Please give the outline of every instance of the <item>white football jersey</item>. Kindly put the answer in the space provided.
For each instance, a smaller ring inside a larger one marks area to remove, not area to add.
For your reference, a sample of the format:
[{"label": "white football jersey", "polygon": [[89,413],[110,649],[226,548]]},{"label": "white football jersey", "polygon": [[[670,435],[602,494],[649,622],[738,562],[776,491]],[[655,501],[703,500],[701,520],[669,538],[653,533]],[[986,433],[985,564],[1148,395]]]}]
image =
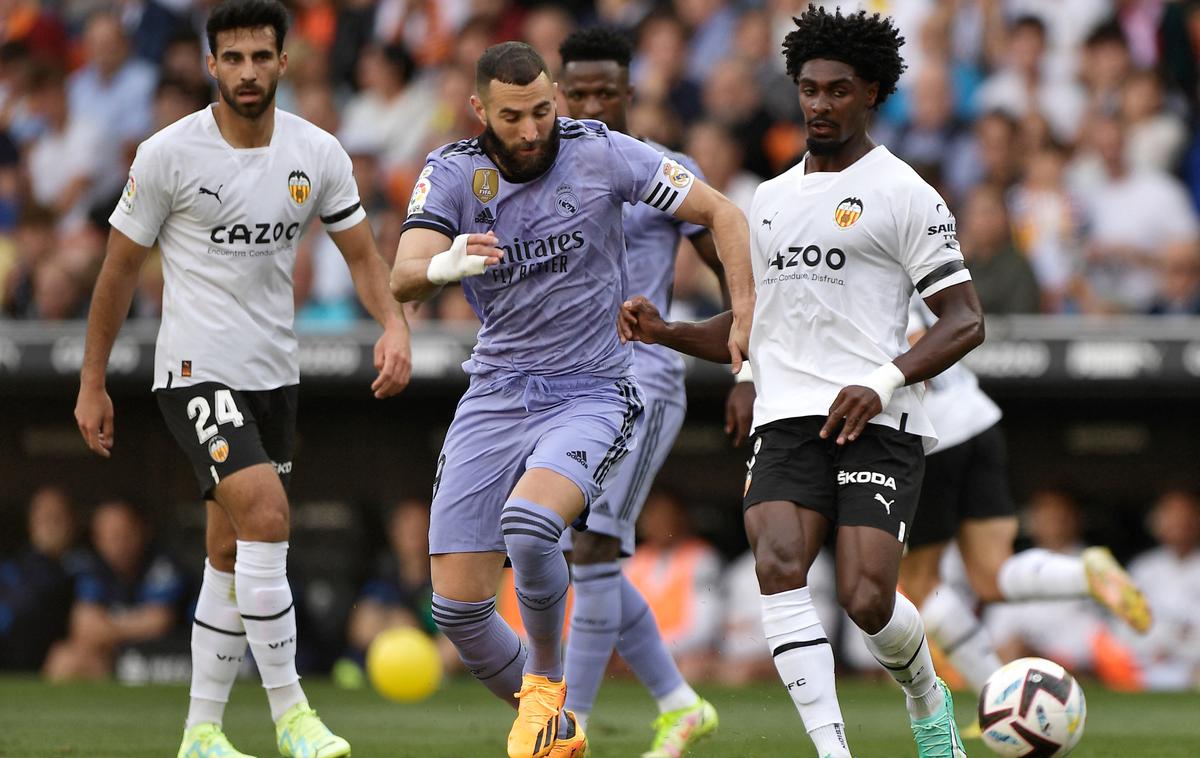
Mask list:
[{"label": "white football jersey", "polygon": [[[923,298],[970,278],[955,236],[955,220],[942,198],[905,163],[880,145],[843,171],[805,173],[806,161],[759,187],[751,208],[751,255],[758,296],[749,351],[758,393],[753,415],[757,426],[787,417],[826,416],[838,392],[906,351],[909,298],[915,289]],[[934,428],[922,407],[920,384],[896,389],[888,406],[870,422],[924,436],[928,450],[936,440]]]},{"label": "white football jersey", "polygon": [[266,390],[299,382],[292,279],[296,245],[312,216],[319,216],[330,232],[348,229],[365,218],[347,154],[333,136],[296,116],[276,108],[274,130],[268,147],[235,150],[221,137],[211,105],[161,130],[140,145],[121,199],[109,219],[112,226],[140,245],[150,246],[157,240],[162,251],[164,283],[163,315],[156,343],[154,390],[215,380],[237,390]]},{"label": "white football jersey", "polygon": [[[1000,421],[1002,412],[992,399],[980,389],[977,376],[960,361],[926,383],[924,406],[938,437],[937,453],[967,441],[985,431]],[[928,330],[937,318],[921,299],[914,295],[910,300],[908,335]]]}]

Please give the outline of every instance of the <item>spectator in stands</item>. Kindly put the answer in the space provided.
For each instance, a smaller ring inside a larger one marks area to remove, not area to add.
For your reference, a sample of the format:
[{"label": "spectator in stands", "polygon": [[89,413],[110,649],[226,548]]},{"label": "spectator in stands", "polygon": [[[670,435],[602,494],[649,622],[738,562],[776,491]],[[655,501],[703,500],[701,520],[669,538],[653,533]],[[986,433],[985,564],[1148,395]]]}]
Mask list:
[{"label": "spectator in stands", "polygon": [[88,285],[84,280],[82,271],[70,265],[69,256],[58,254],[39,263],[33,272],[31,317],[48,321],[80,319],[86,316]]},{"label": "spectator in stands", "polygon": [[521,39],[532,46],[546,62],[551,72],[561,71],[562,63],[558,48],[575,27],[575,22],[570,13],[557,5],[548,3],[533,8],[523,19],[521,30]]},{"label": "spectator in stands", "polygon": [[1084,211],[1077,197],[1066,187],[1065,172],[1068,155],[1064,147],[1048,141],[1034,151],[1027,160],[1027,169],[1022,180],[1009,194],[1009,210],[1017,246],[1029,261],[1042,294],[1041,311],[1055,313],[1079,309],[1071,294],[1081,278]]},{"label": "spectator in stands", "polygon": [[673,0],[674,11],[689,31],[686,75],[699,81],[708,79],[714,66],[729,54],[736,26],[738,15],[732,4],[721,0]]},{"label": "spectator in stands", "polygon": [[1133,69],[1128,43],[1119,24],[1114,21],[1098,25],[1087,37],[1079,54],[1079,75],[1087,90],[1088,112],[1113,114],[1122,107],[1124,86]]},{"label": "spectator in stands", "polygon": [[6,315],[17,318],[34,318],[34,272],[42,262],[50,259],[56,251],[57,239],[55,229],[57,218],[53,211],[29,202],[22,210],[12,238],[14,258],[0,282],[0,303]]},{"label": "spectator in stands", "polygon": [[458,668],[458,655],[453,645],[439,635],[432,618],[432,589],[428,548],[429,503],[411,498],[400,501],[388,516],[386,522],[387,552],[381,556],[375,571],[362,590],[347,623],[347,641],[351,651],[351,658],[361,664],[370,643],[380,632],[392,627],[414,627],[432,636],[439,636],[439,646],[444,664]]},{"label": "spectator in stands", "polygon": [[745,60],[730,57],[713,67],[703,86],[703,104],[708,118],[722,124],[743,148],[743,168],[764,177],[774,176],[775,172],[766,154],[765,139],[772,126],[772,120],[764,108],[761,95],[754,77],[754,70]]},{"label": "spectator in stands", "polygon": [[952,196],[951,203],[966,197],[971,188],[980,183],[989,183],[1008,190],[1017,180],[1021,166],[1018,150],[1018,123],[1014,118],[1000,111],[991,111],[974,121],[969,148],[952,159],[944,178]]},{"label": "spectator in stands", "polygon": [[[108,153],[124,154],[131,161],[137,143],[150,134],[152,124],[151,101],[158,75],[155,65],[130,56],[129,43],[119,17],[112,12],[97,12],[88,19],[83,35],[84,65],[71,75],[68,87],[71,116],[102,127],[108,142]],[[117,173],[118,185],[123,184],[123,170]]]},{"label": "spectator in stands", "polygon": [[[988,606],[984,619],[995,643],[997,652],[1004,661],[1026,656],[1038,656],[1051,659],[1074,671],[1092,671],[1095,665],[1094,644],[1097,637],[1105,632],[1105,622],[1096,604],[1088,599],[995,604]],[[1082,513],[1076,501],[1066,492],[1055,489],[1043,489],[1034,493],[1022,515],[1023,530],[1035,546],[1067,555],[1078,555],[1084,549]]]},{"label": "spectator in stands", "polygon": [[969,128],[955,116],[955,93],[950,70],[946,62],[939,59],[927,59],[924,65],[911,75],[912,81],[908,94],[910,116],[905,123],[894,127],[877,130],[876,138],[892,152],[903,159],[924,175],[927,167],[936,167],[939,174],[946,177],[955,163],[966,160],[966,153],[969,149]]},{"label": "spectator in stands", "polygon": [[159,130],[190,114],[207,107],[210,102],[210,89],[204,85],[197,85],[189,80],[163,77],[156,85],[152,107],[154,131]]},{"label": "spectator in stands", "polygon": [[697,80],[690,78],[695,72],[689,71],[687,52],[687,32],[679,20],[672,15],[659,13],[648,17],[639,30],[637,46],[630,70],[630,78],[635,88],[640,103],[651,103],[659,105],[684,122],[691,122],[701,115],[701,91]]},{"label": "spectator in stands", "polygon": [[[54,64],[38,63],[31,68],[28,85],[30,112],[44,120],[45,130],[29,145],[26,157],[26,169],[33,201],[51,209],[61,218],[60,228],[68,228],[83,222],[89,204],[105,180],[111,180],[112,146],[105,135],[104,122],[81,111],[69,108],[64,75]],[[118,183],[123,182],[124,171],[115,175]],[[142,107],[149,108],[149,92]],[[103,174],[107,168],[111,174],[108,178]]]},{"label": "spectator in stands", "polygon": [[1172,173],[1177,167],[1187,143],[1187,131],[1183,120],[1177,114],[1166,109],[1160,74],[1154,71],[1141,71],[1128,76],[1121,93],[1120,115],[1126,125],[1127,134],[1126,159],[1129,165]]},{"label": "spectator in stands", "polygon": [[1090,240],[1085,250],[1086,272],[1089,288],[1095,298],[1094,309],[1104,311],[1143,311],[1150,307],[1157,288],[1157,271],[1161,253],[1169,244],[1200,236],[1200,225],[1185,188],[1177,179],[1159,170],[1130,165],[1126,157],[1124,126],[1117,117],[1099,117],[1090,124],[1091,144],[1103,166],[1104,180],[1083,194],[1089,222]]},{"label": "spectator in stands", "polygon": [[[1028,260],[1015,247],[1003,194],[1000,189],[992,185],[978,185],[969,195],[960,214],[962,220],[957,231],[965,259],[985,314],[1034,313],[1039,311],[1040,297],[1037,282]],[[947,222],[954,223],[947,212]]]},{"label": "spectator in stands", "polygon": [[160,70],[161,78],[179,81],[199,88],[203,88],[211,94],[212,81],[207,72],[204,50],[199,35],[192,29],[179,29],[167,43],[162,55]]},{"label": "spectator in stands", "polygon": [[723,616],[720,587],[721,562],[717,551],[708,543],[694,534],[688,511],[678,499],[664,490],[654,489],[647,498],[637,528],[641,540],[633,557],[626,562],[625,571],[630,581],[643,595],[655,615],[664,640],[675,657],[681,671],[688,680],[705,678],[711,668],[713,652],[717,645]]},{"label": "spectator in stands", "polygon": [[1200,315],[1200,241],[1192,239],[1169,244],[1161,255],[1160,266],[1160,281],[1158,293],[1148,312],[1154,315],[1178,314],[1185,315]]},{"label": "spectator in stands", "polygon": [[36,491],[31,499],[28,514],[28,546],[11,559],[0,563],[0,670],[36,671],[40,669],[51,643],[66,636],[73,592],[74,576],[85,566],[86,558],[74,548],[76,533],[75,513],[70,499],[63,490],[55,486],[45,486]]},{"label": "spectator in stands", "polygon": [[742,148],[726,128],[717,122],[707,120],[696,123],[688,130],[683,150],[695,159],[709,185],[720,191],[747,214],[755,192],[764,179],[742,168]]},{"label": "spectator in stands", "polygon": [[1083,93],[1077,84],[1067,76],[1054,71],[1045,59],[1046,49],[1046,26],[1040,18],[1030,15],[1016,18],[1009,28],[1006,59],[1002,67],[985,79],[976,94],[976,107],[982,112],[1000,110],[1018,119],[1030,112],[1039,112],[1047,118],[1057,139],[1067,143],[1073,142],[1086,107]]},{"label": "spectator in stands", "polygon": [[184,596],[184,582],[177,568],[167,557],[151,548],[147,523],[131,504],[120,499],[100,503],[92,517],[92,537],[96,558],[89,569],[78,576],[68,638],[52,646],[43,668],[44,675],[52,681],[105,678],[111,675],[120,646],[164,638],[174,629],[179,619],[179,605]]},{"label": "spectator in stands", "polygon": [[360,89],[346,104],[342,112],[342,121],[339,136],[345,140],[371,141],[382,148],[380,158],[385,170],[422,158],[433,94],[423,87],[413,85],[415,63],[404,48],[397,45],[382,46],[372,45],[363,51],[358,64],[358,82]]},{"label": "spectator in stands", "polygon": [[1145,592],[1153,613],[1153,625],[1145,636],[1130,638],[1129,643],[1135,652],[1142,686],[1152,690],[1186,690],[1200,686],[1200,605],[1195,601],[1200,595],[1200,495],[1184,489],[1167,491],[1157,502],[1149,515],[1149,529],[1160,546],[1141,555],[1130,564],[1130,573]]}]

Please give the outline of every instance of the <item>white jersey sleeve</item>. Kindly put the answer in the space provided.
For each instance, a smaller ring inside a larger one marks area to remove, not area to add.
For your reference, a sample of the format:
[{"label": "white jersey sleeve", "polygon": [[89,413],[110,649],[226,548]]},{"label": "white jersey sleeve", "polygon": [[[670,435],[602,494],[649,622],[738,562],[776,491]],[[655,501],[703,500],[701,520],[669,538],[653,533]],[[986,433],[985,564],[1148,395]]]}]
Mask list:
[{"label": "white jersey sleeve", "polygon": [[907,195],[907,202],[899,202],[895,208],[899,243],[897,250],[900,262],[910,277],[920,298],[926,298],[948,287],[971,279],[956,237],[956,221],[942,197],[929,185],[919,182]]},{"label": "white jersey sleeve", "polygon": [[324,184],[325,190],[320,199],[319,216],[328,232],[337,232],[351,228],[367,217],[362,206],[353,172],[351,159],[338,142],[330,137],[325,165],[326,177]]},{"label": "white jersey sleeve", "polygon": [[164,222],[173,209],[175,192],[175,184],[167,158],[168,151],[161,150],[148,140],[139,146],[123,191],[116,207],[108,220],[112,226],[139,245],[149,247],[153,245]]}]

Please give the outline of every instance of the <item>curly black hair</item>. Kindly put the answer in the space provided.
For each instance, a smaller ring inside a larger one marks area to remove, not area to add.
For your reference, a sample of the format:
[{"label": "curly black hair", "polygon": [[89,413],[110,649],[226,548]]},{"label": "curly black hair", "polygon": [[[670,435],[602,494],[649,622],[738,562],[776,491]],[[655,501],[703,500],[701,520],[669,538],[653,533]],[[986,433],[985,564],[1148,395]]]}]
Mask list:
[{"label": "curly black hair", "polygon": [[559,50],[563,66],[575,61],[615,61],[621,68],[628,68],[632,58],[632,46],[630,40],[620,31],[612,27],[598,26],[572,32],[561,44]]},{"label": "curly black hair", "polygon": [[889,18],[876,13],[869,15],[863,10],[844,16],[839,9],[831,14],[822,7],[811,5],[802,15],[793,19],[798,26],[785,37],[783,48],[787,72],[794,82],[798,80],[801,68],[806,61],[819,58],[840,61],[852,66],[859,78],[879,84],[875,107],[882,105],[895,90],[898,79],[907,67],[898,51],[905,41]]}]

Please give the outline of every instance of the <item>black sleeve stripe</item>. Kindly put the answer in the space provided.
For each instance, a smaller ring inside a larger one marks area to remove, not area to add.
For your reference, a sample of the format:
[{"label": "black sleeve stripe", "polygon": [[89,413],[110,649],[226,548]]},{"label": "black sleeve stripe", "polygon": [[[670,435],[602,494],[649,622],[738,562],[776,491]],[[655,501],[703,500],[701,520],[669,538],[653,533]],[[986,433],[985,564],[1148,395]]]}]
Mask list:
[{"label": "black sleeve stripe", "polygon": [[937,282],[953,274],[966,268],[965,263],[962,259],[952,261],[948,262],[936,268],[920,280],[916,285],[916,291],[922,292]]},{"label": "black sleeve stripe", "polygon": [[663,207],[660,203],[663,198],[666,194],[667,186],[660,182],[655,187],[648,197],[646,199],[647,204],[660,209]]},{"label": "black sleeve stripe", "polygon": [[321,221],[327,225],[336,223],[348,217],[357,211],[361,206],[361,202],[357,201],[344,209],[336,212],[327,216],[322,216]]},{"label": "black sleeve stripe", "polygon": [[445,234],[452,238],[456,237],[459,232],[457,226],[450,220],[435,214],[427,212],[419,212],[408,217],[401,230],[406,231],[411,228],[425,228]]},{"label": "black sleeve stripe", "polygon": [[664,211],[668,209],[673,205],[679,194],[679,190],[671,190],[669,197],[667,197],[660,207]]}]

